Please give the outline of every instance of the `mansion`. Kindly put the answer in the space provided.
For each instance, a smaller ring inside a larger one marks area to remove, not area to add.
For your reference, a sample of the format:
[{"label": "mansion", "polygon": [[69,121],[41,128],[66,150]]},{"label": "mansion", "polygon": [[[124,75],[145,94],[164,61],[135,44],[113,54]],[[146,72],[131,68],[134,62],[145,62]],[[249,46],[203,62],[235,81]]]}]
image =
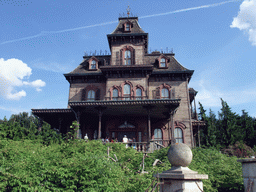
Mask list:
[{"label": "mansion", "polygon": [[80,125],[78,136],[82,138],[87,134],[90,139],[99,139],[104,138],[117,139],[120,143],[125,135],[137,142],[148,142],[155,139],[161,143],[174,141],[186,144],[191,147],[195,146],[197,135],[201,122],[196,120],[196,113],[194,100],[197,92],[188,86],[194,71],[186,68],[177,61],[173,52],[165,53],[156,51],[148,53],[148,33],[145,33],[138,23],[138,17],[129,17],[129,13],[127,17],[120,17],[118,25],[112,33],[107,35],[111,55],[96,54],[83,56],[83,60],[72,72],[63,75],[70,84],[68,106],[62,109],[32,109],[32,113],[36,116],[50,124],[52,128],[56,128],[62,133],[67,133],[72,122],[77,120]]}]

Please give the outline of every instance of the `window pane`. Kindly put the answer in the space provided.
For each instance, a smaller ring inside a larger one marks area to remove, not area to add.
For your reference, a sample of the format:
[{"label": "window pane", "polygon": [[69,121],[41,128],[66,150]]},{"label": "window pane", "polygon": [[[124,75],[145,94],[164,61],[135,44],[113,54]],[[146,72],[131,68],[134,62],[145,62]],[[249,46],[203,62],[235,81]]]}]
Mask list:
[{"label": "window pane", "polygon": [[176,143],[183,143],[183,134],[181,129],[179,128],[175,128],[174,133],[174,138],[176,139]]},{"label": "window pane", "polygon": [[113,89],[113,97],[118,97],[118,90],[117,89]]},{"label": "window pane", "polygon": [[129,84],[125,84],[124,87],[124,94],[127,95],[127,94],[130,95],[130,85]]},{"label": "window pane", "polygon": [[169,93],[168,89],[164,88],[163,90],[162,88],[162,98],[169,98]]},{"label": "window pane", "polygon": [[131,58],[131,52],[128,50],[126,50],[125,53],[125,58]]},{"label": "window pane", "polygon": [[117,89],[113,89],[113,100],[117,100],[118,96],[118,90]]},{"label": "window pane", "polygon": [[139,100],[141,99],[142,94],[142,90],[139,88],[137,88],[136,91],[136,99]]},{"label": "window pane", "polygon": [[96,69],[96,61],[94,60],[92,60],[91,65],[91,69]]},{"label": "window pane", "polygon": [[95,100],[95,92],[92,90],[91,89],[88,93],[88,100]]},{"label": "window pane", "polygon": [[154,132],[154,139],[162,139],[162,133],[161,129],[155,129]]},{"label": "window pane", "polygon": [[126,26],[126,31],[129,31],[130,29],[130,24],[127,23]]},{"label": "window pane", "polygon": [[165,67],[166,66],[166,62],[165,64],[166,61],[165,58],[161,58],[160,65],[160,67]]}]

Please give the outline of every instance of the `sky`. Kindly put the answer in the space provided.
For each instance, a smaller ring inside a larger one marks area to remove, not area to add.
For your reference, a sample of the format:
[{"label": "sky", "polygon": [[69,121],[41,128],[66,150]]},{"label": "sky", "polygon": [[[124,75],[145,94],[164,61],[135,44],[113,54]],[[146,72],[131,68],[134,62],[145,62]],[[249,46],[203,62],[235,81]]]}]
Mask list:
[{"label": "sky", "polygon": [[207,111],[212,110],[217,114],[221,107],[220,97],[227,102],[233,112],[240,114],[243,109],[251,116],[256,117],[256,80],[255,76],[256,52],[256,0],[195,0],[191,1],[183,0],[114,0],[104,1],[96,0],[92,1],[76,0],[46,0],[42,1],[30,0],[0,0],[0,119],[22,112],[31,112],[31,109],[49,108],[66,108],[68,103],[69,84],[63,74],[70,72],[82,62],[84,53],[97,52],[110,52],[106,35],[111,33],[117,26],[119,16],[124,14],[129,4],[131,14],[139,17],[139,23],[142,29],[149,34],[149,51],[173,50],[176,59],[185,67],[191,70],[195,70],[189,85],[198,91],[196,102],[201,102]]}]

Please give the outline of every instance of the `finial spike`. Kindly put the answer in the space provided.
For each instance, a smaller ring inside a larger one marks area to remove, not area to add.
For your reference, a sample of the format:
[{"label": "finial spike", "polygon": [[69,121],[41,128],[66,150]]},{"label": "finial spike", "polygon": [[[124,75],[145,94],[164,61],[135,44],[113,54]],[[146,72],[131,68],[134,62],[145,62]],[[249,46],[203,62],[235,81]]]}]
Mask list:
[{"label": "finial spike", "polygon": [[128,18],[130,14],[130,8],[128,4],[127,12]]}]

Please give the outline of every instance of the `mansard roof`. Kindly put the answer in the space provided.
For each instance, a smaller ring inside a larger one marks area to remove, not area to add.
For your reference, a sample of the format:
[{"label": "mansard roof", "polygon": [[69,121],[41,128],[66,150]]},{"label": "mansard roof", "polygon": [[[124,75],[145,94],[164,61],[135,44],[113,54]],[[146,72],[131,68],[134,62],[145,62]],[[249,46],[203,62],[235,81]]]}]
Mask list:
[{"label": "mansard roof", "polygon": [[[178,62],[174,56],[176,55],[173,53],[162,54],[159,52],[153,52],[150,54],[146,54],[145,57],[146,62],[151,64],[154,65],[154,71],[177,71],[183,72],[188,71],[192,71],[186,68]],[[162,55],[164,55],[166,59],[168,57],[167,68],[158,68],[158,63],[157,59]]]},{"label": "mansard roof", "polygon": [[[100,67],[105,65],[109,65],[110,61],[110,55],[99,55],[97,56],[83,56],[84,60],[72,71],[69,73],[63,75],[67,76],[74,75],[85,74],[89,75],[89,74],[93,75],[94,74],[101,74],[101,70],[99,69]],[[89,68],[89,59],[93,57],[96,58],[98,60],[99,64],[99,68],[96,70],[88,70]]]},{"label": "mansard roof", "polygon": [[160,52],[153,52],[153,53],[145,55],[145,62],[143,65],[121,66],[111,66],[110,63],[110,57],[109,55],[105,55],[93,56],[93,57],[97,58],[99,61],[99,67],[98,69],[93,71],[89,69],[89,65],[88,61],[92,56],[85,56],[84,55],[84,60],[78,65],[79,66],[69,73],[65,74],[65,76],[88,75],[102,75],[101,67],[105,69],[106,68],[113,68],[113,70],[120,68],[126,68],[141,67],[145,68],[147,66],[153,66],[153,73],[193,73],[194,71],[186,68],[178,62],[174,56],[174,54],[172,53],[163,54],[168,60],[167,64],[167,68],[158,68],[158,60],[157,60],[161,54]]},{"label": "mansard roof", "polygon": [[[110,35],[123,34],[141,34],[139,33],[145,34],[145,33],[141,28],[138,22],[138,17],[120,17],[119,20],[119,22],[116,28]],[[125,23],[129,23],[133,26],[131,26],[131,30],[129,32],[125,31],[124,30],[124,25]]]}]

